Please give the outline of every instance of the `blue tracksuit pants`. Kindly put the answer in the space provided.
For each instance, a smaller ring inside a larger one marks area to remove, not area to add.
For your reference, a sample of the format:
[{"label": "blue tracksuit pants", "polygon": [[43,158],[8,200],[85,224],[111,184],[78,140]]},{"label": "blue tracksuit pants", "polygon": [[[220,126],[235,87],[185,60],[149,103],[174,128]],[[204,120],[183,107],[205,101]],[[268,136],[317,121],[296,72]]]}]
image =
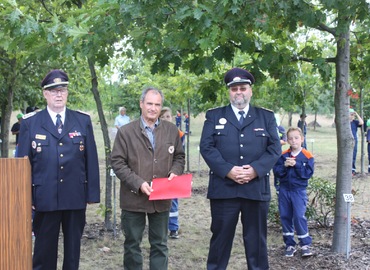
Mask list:
[{"label": "blue tracksuit pants", "polygon": [[279,203],[279,209],[283,232],[283,238],[286,246],[295,246],[296,242],[294,239],[294,232],[296,231],[300,246],[309,245],[312,243],[312,239],[309,234],[308,230],[307,221],[305,215],[307,204],[308,199],[306,190],[295,190],[291,191],[281,187],[279,193],[278,199]]}]

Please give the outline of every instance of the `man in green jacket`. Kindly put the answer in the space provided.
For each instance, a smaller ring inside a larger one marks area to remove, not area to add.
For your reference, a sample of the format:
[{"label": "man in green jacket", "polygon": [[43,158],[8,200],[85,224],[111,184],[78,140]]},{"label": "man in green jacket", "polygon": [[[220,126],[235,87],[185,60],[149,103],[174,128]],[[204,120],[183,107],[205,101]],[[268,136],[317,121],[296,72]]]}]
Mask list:
[{"label": "man in green jacket", "polygon": [[167,240],[168,222],[171,200],[161,200],[155,201],[149,200],[149,196],[152,191],[151,184],[152,179],[166,177],[170,180],[174,177],[183,173],[185,161],[185,156],[177,128],[174,124],[167,121],[160,121],[159,117],[163,103],[164,98],[161,91],[152,87],[144,90],[140,98],[141,118],[129,123],[118,130],[111,156],[112,166],[117,177],[121,180],[120,197],[120,204],[122,211],[121,222],[125,237],[124,246],[124,269],[142,269],[143,260],[140,247],[147,216],[149,223],[149,241],[151,246],[150,259],[150,270],[163,270],[168,268],[168,255]]}]

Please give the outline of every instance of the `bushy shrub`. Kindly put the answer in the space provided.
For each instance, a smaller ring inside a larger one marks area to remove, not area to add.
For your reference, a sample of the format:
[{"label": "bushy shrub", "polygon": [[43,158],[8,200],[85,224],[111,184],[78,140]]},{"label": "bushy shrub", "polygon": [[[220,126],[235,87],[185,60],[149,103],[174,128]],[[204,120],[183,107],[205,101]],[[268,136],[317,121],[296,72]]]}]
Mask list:
[{"label": "bushy shrub", "polygon": [[279,225],[280,223],[280,217],[279,213],[278,204],[277,198],[273,198],[270,203],[268,215],[268,222],[272,224]]},{"label": "bushy shrub", "polygon": [[309,200],[308,202],[306,214],[307,219],[316,221],[319,225],[327,227],[330,226],[330,221],[334,215],[336,198],[336,193],[335,184],[327,180],[317,177],[313,177],[309,180],[309,184],[307,190]]},{"label": "bushy shrub", "polygon": [[[307,219],[311,221],[315,221],[318,225],[326,227],[331,226],[330,221],[332,220],[335,208],[335,194],[336,196],[335,184],[327,180],[317,177],[313,177],[309,180],[309,184],[307,189],[308,199],[306,214]],[[268,217],[268,221],[273,224],[280,224],[280,218],[278,206],[278,201],[275,197],[270,201],[270,205]]]}]

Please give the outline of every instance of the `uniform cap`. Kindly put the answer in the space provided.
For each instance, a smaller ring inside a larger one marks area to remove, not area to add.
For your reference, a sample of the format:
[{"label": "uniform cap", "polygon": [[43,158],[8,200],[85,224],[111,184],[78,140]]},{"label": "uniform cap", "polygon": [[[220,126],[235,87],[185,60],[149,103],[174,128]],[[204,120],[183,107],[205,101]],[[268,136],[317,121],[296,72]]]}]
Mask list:
[{"label": "uniform cap", "polygon": [[42,81],[41,83],[41,87],[45,90],[51,89],[68,85],[68,76],[64,71],[56,69],[49,72]]},{"label": "uniform cap", "polygon": [[232,85],[243,84],[247,84],[252,85],[255,81],[254,76],[248,71],[241,68],[232,68],[232,69],[228,71],[225,75],[224,80],[226,84],[227,87],[231,87]]}]

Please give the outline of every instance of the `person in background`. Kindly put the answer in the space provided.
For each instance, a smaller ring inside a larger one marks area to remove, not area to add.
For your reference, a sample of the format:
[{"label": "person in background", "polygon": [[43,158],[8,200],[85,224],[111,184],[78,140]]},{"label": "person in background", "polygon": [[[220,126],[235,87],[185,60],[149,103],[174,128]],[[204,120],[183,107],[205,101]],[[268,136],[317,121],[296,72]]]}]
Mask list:
[{"label": "person in background", "polygon": [[185,118],[184,122],[185,124],[185,134],[190,135],[191,132],[189,130],[190,122],[189,115],[186,113],[183,114]]},{"label": "person in background", "polygon": [[24,114],[20,113],[18,114],[17,115],[17,120],[19,120],[15,123],[13,125],[11,129],[12,135],[16,135],[16,142],[15,140],[16,145],[14,157],[17,157],[18,147],[18,141],[20,128],[20,124],[22,120],[23,115]]},{"label": "person in background", "polygon": [[[179,222],[178,217],[179,219],[178,203],[178,199],[176,198],[172,199],[169,217],[169,232],[170,230],[169,237],[171,239],[178,239],[179,237]],[[160,114],[160,119],[163,120],[167,121],[172,122],[172,112],[170,108],[168,107],[163,107]],[[184,148],[184,143],[185,133],[183,132],[179,129],[179,135],[181,139]]]},{"label": "person in background", "polygon": [[182,119],[181,112],[180,110],[177,110],[175,119],[176,121],[176,126],[179,127],[177,128],[181,130],[181,123]]},{"label": "person in background", "polygon": [[227,72],[224,78],[231,104],[213,109],[207,111],[200,142],[200,152],[210,169],[207,198],[210,199],[211,215],[212,220],[211,225],[212,236],[207,261],[207,270],[226,269],[228,264],[238,221],[240,217],[243,228],[243,239],[247,265],[244,269],[255,270],[269,270],[267,250],[267,219],[269,204],[271,198],[269,174],[273,166],[281,154],[281,146],[277,131],[276,119],[271,111],[250,105],[252,94],[252,85],[255,81],[253,75],[246,70],[239,68],[233,68]]},{"label": "person in background", "polygon": [[280,182],[278,198],[279,210],[283,233],[283,239],[286,246],[285,251],[285,256],[290,257],[294,256],[296,249],[296,243],[294,239],[294,232],[296,231],[303,258],[312,255],[311,248],[312,239],[308,231],[307,220],[305,216],[308,198],[306,189],[308,185],[308,181],[312,176],[314,172],[314,159],[311,153],[301,146],[304,140],[303,131],[299,128],[289,128],[287,132],[288,141],[290,148],[284,151],[278,161],[273,168],[274,175],[278,177]]},{"label": "person in background", "polygon": [[278,136],[279,135],[281,147],[282,146],[287,144],[287,136],[285,128],[281,125],[281,121],[279,115],[277,114],[275,114],[275,118],[277,123]]},{"label": "person in background", "polygon": [[354,109],[350,108],[349,111],[349,116],[352,134],[355,142],[353,151],[352,170],[352,175],[356,175],[357,174],[356,169],[356,164],[357,152],[358,142],[357,133],[358,127],[361,127],[364,123],[363,119],[362,119]]},{"label": "person in background", "polygon": [[26,114],[30,113],[34,111],[40,111],[40,109],[36,106],[28,106],[26,109]]},{"label": "person in background", "polygon": [[119,115],[117,116],[116,116],[114,124],[117,129],[118,129],[122,126],[128,124],[130,121],[130,117],[126,115],[126,108],[124,107],[120,107],[119,111]]},{"label": "person in background", "polygon": [[185,166],[185,156],[178,129],[174,124],[167,121],[160,121],[159,117],[164,99],[162,92],[156,88],[150,87],[143,91],[140,99],[141,117],[120,128],[117,133],[111,155],[111,164],[116,175],[121,182],[120,188],[121,224],[125,236],[124,245],[124,256],[123,263],[126,270],[143,269],[143,258],[140,246],[146,225],[146,218],[149,222],[148,235],[150,245],[149,270],[168,270],[168,249],[167,245],[168,233],[169,212],[172,200],[148,200],[152,190],[151,185],[153,178],[167,178],[171,180],[176,176],[182,174]]},{"label": "person in background", "polygon": [[366,132],[367,149],[368,159],[368,173],[370,173],[370,119],[368,119],[366,123]]},{"label": "person in background", "polygon": [[307,130],[307,126],[306,119],[307,115],[305,114],[301,114],[300,117],[299,121],[298,119],[297,127],[301,129],[303,133],[304,137],[304,142],[303,140],[302,147],[306,149],[307,149],[306,136]]},{"label": "person in background", "polygon": [[56,69],[49,72],[41,82],[44,97],[47,103],[47,108],[38,112],[35,111],[25,115],[21,123],[19,138],[18,157],[28,156],[32,170],[32,206],[35,211],[33,222],[35,238],[33,257],[33,270],[46,270],[57,269],[58,247],[59,233],[62,226],[64,248],[63,269],[74,270],[79,269],[81,239],[86,222],[86,210],[87,204],[100,202],[100,184],[98,155],[93,132],[93,128],[90,116],[83,112],[71,110],[66,107],[69,81],[68,76],[64,71]]}]

